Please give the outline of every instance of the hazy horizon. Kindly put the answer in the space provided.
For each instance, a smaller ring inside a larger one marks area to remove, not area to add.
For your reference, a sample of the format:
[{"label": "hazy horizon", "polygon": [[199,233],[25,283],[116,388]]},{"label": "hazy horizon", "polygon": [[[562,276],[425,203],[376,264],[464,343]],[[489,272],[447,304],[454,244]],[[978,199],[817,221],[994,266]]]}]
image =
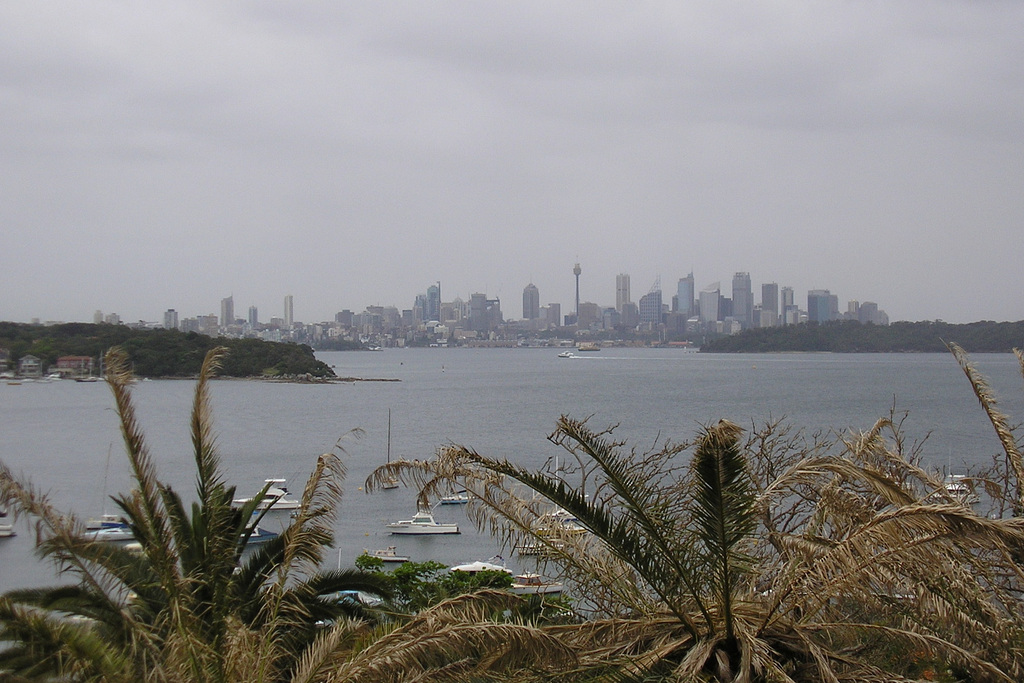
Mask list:
[{"label": "hazy horizon", "polygon": [[0,320],[90,321],[96,309],[128,321],[159,321],[166,308],[188,317],[219,312],[220,300],[233,294],[238,317],[255,304],[263,320],[282,315],[284,295],[294,295],[296,320],[315,322],[372,305],[412,308],[414,296],[440,280],[445,301],[479,292],[501,299],[505,316],[519,318],[526,283],[570,313],[574,295],[573,263],[582,264],[580,300],[613,305],[616,273],[630,273],[634,302],[658,279],[668,302],[679,278],[693,272],[697,291],[718,280],[729,297],[733,272],[750,272],[756,303],[764,282],[792,287],[802,308],[810,289],[828,289],[840,300],[875,301],[893,320],[1024,320],[1019,241],[1024,215],[1024,57],[1024,3],[912,1],[898,3],[708,2],[674,4],[399,2],[123,3],[13,0],[0,5],[0,222],[7,238],[0,278]]}]

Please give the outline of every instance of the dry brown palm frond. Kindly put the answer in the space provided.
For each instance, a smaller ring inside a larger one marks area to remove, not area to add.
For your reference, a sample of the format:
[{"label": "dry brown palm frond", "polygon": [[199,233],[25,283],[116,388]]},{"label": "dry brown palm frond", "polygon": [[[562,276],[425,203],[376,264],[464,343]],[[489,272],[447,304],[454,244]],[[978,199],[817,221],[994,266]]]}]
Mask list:
[{"label": "dry brown palm frond", "polygon": [[178,559],[172,543],[173,538],[161,500],[160,485],[155,468],[136,418],[130,387],[133,379],[129,367],[127,354],[121,349],[114,347],[105,356],[107,377],[114,399],[124,441],[135,484],[133,494],[118,498],[133,524],[135,536],[142,546],[154,569],[161,578],[162,588],[170,595],[177,593],[179,588],[176,584]]},{"label": "dry brown palm frond", "polygon": [[1013,682],[1015,678],[990,662],[978,657],[973,653],[948,640],[935,636],[873,623],[834,622],[834,623],[821,622],[800,625],[800,630],[806,633],[827,635],[845,632],[860,636],[873,631],[894,642],[905,644],[907,652],[920,651],[934,655],[940,654],[944,658],[982,676],[980,680],[995,680]]},{"label": "dry brown palm frond", "polygon": [[412,617],[408,622],[386,633],[325,672],[323,681],[362,681],[448,680],[454,670],[472,672],[529,670],[533,668],[555,670],[566,668],[575,664],[575,655],[563,642],[543,629],[530,625],[489,620],[497,603],[509,604],[517,599],[504,591],[482,591],[476,594],[460,596],[441,603]]},{"label": "dry brown palm frond", "polygon": [[[1013,492],[1014,515],[1024,515],[1024,462],[1007,416],[998,409],[996,398],[987,380],[970,362],[965,351],[958,345],[950,343],[948,347],[970,383],[973,390],[995,431],[1003,448],[1008,463],[1007,474],[1013,472],[1013,482],[1006,487]],[[1024,374],[1024,360],[1020,360],[1022,370]],[[1015,351],[1019,359],[1022,358],[1019,351]]]}]

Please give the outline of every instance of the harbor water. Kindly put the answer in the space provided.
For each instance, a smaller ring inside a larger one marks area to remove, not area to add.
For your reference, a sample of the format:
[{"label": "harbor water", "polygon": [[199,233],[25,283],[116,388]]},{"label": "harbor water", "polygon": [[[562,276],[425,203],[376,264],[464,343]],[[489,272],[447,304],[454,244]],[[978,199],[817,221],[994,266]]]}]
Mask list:
[{"label": "harbor water", "polygon": [[[397,545],[399,553],[418,561],[434,559],[449,565],[503,555],[512,569],[524,562],[472,527],[461,506],[440,506],[434,511],[438,521],[458,521],[463,532],[456,536],[391,536],[384,527],[387,522],[412,517],[416,492],[403,488],[366,494],[361,487],[367,475],[386,460],[389,410],[391,414],[391,458],[427,459],[441,446],[455,443],[537,468],[560,453],[546,438],[560,414],[589,418],[595,429],[617,424],[615,435],[643,451],[660,439],[691,439],[701,426],[725,417],[743,426],[779,418],[809,430],[867,429],[893,407],[910,413],[905,425],[911,439],[926,439],[923,452],[926,463],[938,468],[987,464],[999,449],[998,441],[956,361],[948,354],[841,354],[717,355],[669,349],[607,349],[573,358],[559,358],[555,349],[414,349],[318,354],[340,376],[361,380],[328,384],[298,384],[226,380],[212,384],[213,414],[223,469],[240,496],[253,495],[267,478],[286,478],[293,494],[299,495],[318,455],[341,444],[347,475],[330,564],[350,565],[363,550]],[[0,386],[0,460],[47,495],[56,507],[87,518],[115,511],[108,497],[129,490],[130,479],[111,395],[107,384],[64,381]],[[188,499],[195,483],[188,422],[195,382],[182,380],[141,381],[132,388],[137,414],[159,473]],[[53,569],[33,556],[33,529],[20,520],[15,538],[0,539],[0,591],[55,582]],[[974,356],[1014,424],[1024,418],[1024,387],[1016,358],[1009,354]]]}]

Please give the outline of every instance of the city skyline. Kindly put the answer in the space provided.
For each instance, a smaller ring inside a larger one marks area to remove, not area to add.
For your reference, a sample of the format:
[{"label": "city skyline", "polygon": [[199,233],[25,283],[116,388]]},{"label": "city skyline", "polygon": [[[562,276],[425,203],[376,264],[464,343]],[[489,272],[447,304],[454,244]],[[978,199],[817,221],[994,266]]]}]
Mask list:
[{"label": "city skyline", "polygon": [[[600,319],[603,311],[613,310],[632,326],[656,323],[661,313],[675,313],[700,319],[702,323],[729,318],[741,329],[791,324],[806,320],[820,321],[843,318],[843,311],[857,319],[855,308],[867,303],[873,313],[867,317],[873,322],[889,321],[888,315],[878,302],[852,297],[842,297],[828,289],[807,290],[806,297],[797,295],[793,287],[775,282],[755,282],[749,272],[735,272],[729,289],[723,288],[720,280],[710,283],[698,291],[692,271],[664,289],[659,275],[644,296],[632,297],[629,273],[617,273],[614,282],[614,303],[585,297],[586,289],[582,287],[566,309],[568,318]],[[249,305],[247,318],[234,315],[234,294],[220,300],[220,313],[183,312],[175,307],[162,311],[163,327],[180,327],[179,322],[203,328],[213,325],[223,328],[241,321],[254,328],[261,324],[290,329],[295,325],[335,322],[342,313],[358,315],[374,309],[392,309],[399,312],[411,312],[424,322],[441,320],[442,307],[458,301],[470,308],[475,299],[480,307],[494,304],[504,320],[548,319],[553,313],[556,326],[576,324],[561,317],[562,302],[543,299],[539,289],[531,280],[521,291],[521,310],[508,298],[503,309],[500,297],[478,292],[445,300],[441,296],[440,279],[409,298],[410,306],[397,303],[339,307],[330,316],[302,320],[294,317],[294,295],[286,295],[280,316],[271,309],[266,319],[259,319],[259,305]],[[93,322],[160,325],[159,318],[131,320],[115,311],[96,309],[91,316]],[[578,262],[573,269],[574,287],[579,285],[582,269]],[[35,317],[32,322],[47,323],[84,321],[47,320]],[[721,313],[722,302],[728,305],[728,313]],[[586,310],[582,316],[577,309],[581,306]],[[522,317],[513,313],[520,310]]]},{"label": "city skyline", "polygon": [[825,288],[842,298],[880,302],[893,320],[1024,320],[1024,276],[1014,244],[1024,219],[1019,113],[1024,91],[1019,52],[1024,10],[1021,3],[723,3],[702,1],[680,5],[466,5],[461,3],[215,4],[186,0],[166,5],[13,1],[0,6],[0,218],[7,244],[0,276],[0,320],[89,320],[96,309],[118,312],[124,320],[155,319],[166,309],[219,315],[219,300],[233,294],[235,310],[281,311],[283,296],[294,295],[296,320],[329,319],[335,310],[370,305],[410,306],[409,297],[440,279],[446,301],[481,291],[510,303],[530,281],[547,301],[574,313],[573,263],[582,264],[581,300],[613,304],[615,275],[629,272],[634,300],[660,278],[667,301],[678,278],[694,271],[697,292],[716,279],[727,288],[736,271],[801,292]]}]

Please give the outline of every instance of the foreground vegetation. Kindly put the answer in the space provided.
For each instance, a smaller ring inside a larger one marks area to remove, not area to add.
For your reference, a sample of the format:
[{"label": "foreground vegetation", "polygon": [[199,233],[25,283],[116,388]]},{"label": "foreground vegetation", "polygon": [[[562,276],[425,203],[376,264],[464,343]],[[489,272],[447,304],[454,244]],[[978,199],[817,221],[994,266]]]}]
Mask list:
[{"label": "foreground vegetation", "polygon": [[98,370],[101,358],[111,347],[119,347],[127,356],[127,360],[136,375],[148,377],[198,377],[205,356],[216,347],[224,347],[231,352],[222,359],[219,375],[231,377],[258,377],[305,376],[329,378],[334,376],[333,369],[315,358],[311,347],[296,344],[267,342],[255,339],[215,339],[205,335],[163,329],[141,330],[121,325],[76,323],[42,326],[0,322],[0,347],[8,350],[14,364],[24,355],[30,354],[41,359],[44,368],[52,366],[60,356],[86,356],[94,358]]},{"label": "foreground vegetation", "polygon": [[755,353],[764,352],[946,352],[948,343],[953,343],[970,353],[1010,353],[1012,349],[1024,347],[1024,322],[997,322],[986,321],[967,324],[950,324],[939,321],[899,322],[884,326],[848,321],[838,321],[824,324],[808,323],[793,326],[751,329],[736,335],[715,338],[702,344],[701,351]]},{"label": "foreground vegetation", "polygon": [[[585,421],[562,416],[549,439],[563,451],[559,465],[535,471],[453,444],[431,461],[396,461],[377,469],[366,483],[371,490],[394,475],[417,487],[425,505],[456,485],[471,492],[470,516],[509,546],[538,548],[545,572],[567,581],[578,601],[552,609],[507,593],[501,576],[447,577],[440,566],[419,562],[387,575],[367,557],[353,570],[320,573],[324,549],[331,544],[343,468],[336,454],[321,455],[303,495],[303,511],[275,544],[247,553],[248,509],[231,509],[233,490],[222,479],[210,429],[207,384],[223,352],[211,353],[199,377],[192,421],[198,499],[189,512],[175,492],[160,482],[132,408],[124,355],[112,355],[110,377],[136,487],[116,500],[143,546],[138,555],[83,540],[81,522],[52,510],[41,493],[0,466],[0,502],[39,520],[40,551],[80,580],[71,587],[16,592],[0,598],[0,680],[295,681],[893,681],[926,680],[1018,681],[1024,679],[1024,464],[1014,430],[963,351],[952,348],[995,431],[1002,449],[991,468],[970,478],[971,491],[985,496],[977,506],[920,466],[918,445],[904,441],[899,414],[888,415],[862,434],[808,435],[776,422],[742,428],[726,420],[703,428],[692,442],[663,442],[639,452]],[[382,599],[376,610],[336,597],[341,588],[361,589]]]}]

